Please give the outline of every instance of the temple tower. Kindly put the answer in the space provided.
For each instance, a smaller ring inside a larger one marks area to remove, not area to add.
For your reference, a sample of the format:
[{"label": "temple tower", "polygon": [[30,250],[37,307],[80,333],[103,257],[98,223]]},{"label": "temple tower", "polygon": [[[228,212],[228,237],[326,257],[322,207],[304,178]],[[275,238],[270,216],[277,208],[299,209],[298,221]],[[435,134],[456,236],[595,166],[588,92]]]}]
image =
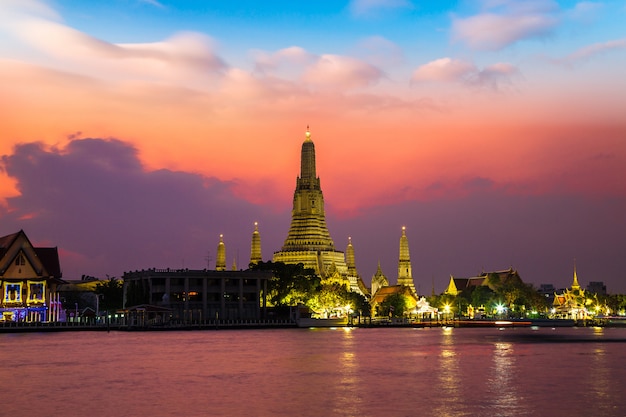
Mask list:
[{"label": "temple tower", "polygon": [[319,178],[316,173],[315,149],[308,126],[301,150],[301,166],[300,175],[297,179],[293,200],[292,217],[290,228],[281,250],[274,253],[273,261],[291,264],[303,263],[305,268],[313,268],[322,278],[327,276],[333,264],[337,272],[343,276],[347,275],[347,266],[343,252],[336,250],[326,224],[324,206],[324,201]]},{"label": "temple tower", "polygon": [[249,265],[255,265],[262,261],[261,244],[260,236],[258,228],[258,224],[256,221],[254,224],[254,230],[252,235],[251,252],[250,260]]},{"label": "temple tower", "polygon": [[408,239],[406,235],[406,228],[404,225],[402,228],[402,234],[400,240],[399,256],[398,269],[398,285],[402,285],[410,287],[413,293],[416,294],[415,288],[412,276],[410,256],[409,250]]},{"label": "temple tower", "polygon": [[346,256],[347,273],[347,277],[350,283],[350,287],[351,291],[359,293],[363,295],[369,295],[369,292],[358,272],[356,268],[354,246],[353,248],[351,237],[348,238],[348,243],[345,254]]},{"label": "temple tower", "polygon": [[352,244],[351,237],[349,237],[348,240],[348,244],[346,250],[346,262],[347,266],[348,274],[356,277],[357,275],[355,260],[354,248]]},{"label": "temple tower", "polygon": [[216,270],[219,271],[225,271],[226,269],[226,252],[225,245],[223,241],[223,234],[220,234],[220,240],[217,249]]},{"label": "temple tower", "polygon": [[380,288],[387,287],[389,286],[389,281],[383,273],[381,267],[379,260],[377,270],[375,274],[372,278],[371,288],[371,292],[372,298]]},{"label": "temple tower", "polygon": [[571,287],[572,290],[580,290],[580,286],[578,281],[576,268],[576,264],[574,262],[574,266],[573,281]]}]

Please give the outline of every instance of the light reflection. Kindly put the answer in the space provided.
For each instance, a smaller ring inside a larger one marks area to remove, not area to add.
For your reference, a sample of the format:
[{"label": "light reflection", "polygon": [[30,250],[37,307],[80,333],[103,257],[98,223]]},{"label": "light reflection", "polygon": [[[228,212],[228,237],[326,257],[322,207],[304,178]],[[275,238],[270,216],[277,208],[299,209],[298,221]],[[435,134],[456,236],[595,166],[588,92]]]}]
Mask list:
[{"label": "light reflection", "polygon": [[439,392],[438,398],[441,402],[435,409],[435,415],[449,417],[462,415],[460,408],[460,404],[458,400],[461,387],[459,365],[459,360],[454,342],[453,327],[442,327],[442,336],[441,349],[438,356],[439,362],[439,372],[437,373],[438,383],[437,391]]},{"label": "light reflection", "polygon": [[[610,370],[606,364],[606,353],[604,344],[599,344],[594,350],[592,357],[593,359],[593,366],[590,367],[589,378],[588,380],[590,387],[589,391],[592,396],[589,400],[598,406],[598,415],[610,414],[611,410],[611,404],[614,404],[616,399],[611,395],[610,384],[611,377]],[[600,337],[603,333],[603,328],[594,328],[594,334]]]},{"label": "light reflection", "polygon": [[493,361],[492,372],[493,376],[489,379],[490,383],[489,391],[491,392],[491,397],[494,402],[495,411],[494,415],[503,416],[517,416],[519,407],[518,402],[517,386],[515,382],[515,359],[514,344],[507,342],[499,342],[495,344],[495,349],[493,353]]},{"label": "light reflection", "polygon": [[334,415],[347,415],[354,416],[362,413],[362,397],[358,388],[364,384],[359,384],[359,378],[358,374],[359,368],[359,364],[354,349],[354,328],[344,327],[341,350],[339,369],[340,382],[336,390],[337,394],[334,403]]}]

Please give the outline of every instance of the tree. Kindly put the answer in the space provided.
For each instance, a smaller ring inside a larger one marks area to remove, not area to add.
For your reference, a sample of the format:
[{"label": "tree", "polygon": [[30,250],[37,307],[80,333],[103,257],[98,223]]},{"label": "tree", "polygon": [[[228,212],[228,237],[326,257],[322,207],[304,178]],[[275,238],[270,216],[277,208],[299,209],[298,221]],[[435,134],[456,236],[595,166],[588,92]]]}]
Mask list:
[{"label": "tree", "polygon": [[395,293],[387,296],[377,307],[377,315],[382,316],[402,317],[407,309],[407,304],[406,299],[404,295],[399,293]]},{"label": "tree", "polygon": [[347,299],[348,303],[352,308],[356,314],[357,313],[362,316],[367,317],[371,316],[371,306],[367,298],[363,295],[359,293],[355,292],[347,292]]},{"label": "tree", "polygon": [[474,288],[471,295],[471,302],[474,307],[487,306],[491,302],[495,295],[494,291],[491,290],[487,285],[481,285]]},{"label": "tree", "polygon": [[99,309],[102,311],[113,311],[117,309],[121,309],[123,306],[123,282],[113,277],[106,281],[97,282],[95,292],[96,296],[100,297],[99,304]]},{"label": "tree", "polygon": [[296,264],[287,264],[280,262],[260,262],[250,268],[257,270],[268,270],[273,271],[274,275],[268,283],[267,294],[269,304],[275,306],[295,306],[299,304],[306,304],[314,293],[320,289],[321,281],[313,269],[305,268],[302,263]]}]

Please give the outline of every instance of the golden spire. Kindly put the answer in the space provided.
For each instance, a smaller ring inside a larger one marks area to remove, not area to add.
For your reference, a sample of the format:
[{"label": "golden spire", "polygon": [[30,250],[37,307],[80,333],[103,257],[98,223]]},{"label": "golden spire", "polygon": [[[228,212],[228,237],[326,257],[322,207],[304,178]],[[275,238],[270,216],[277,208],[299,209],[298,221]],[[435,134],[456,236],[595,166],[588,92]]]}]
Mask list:
[{"label": "golden spire", "polygon": [[573,277],[572,290],[579,289],[580,289],[580,286],[578,281],[576,269],[576,264],[574,260],[574,270]]},{"label": "golden spire", "polygon": [[412,276],[410,256],[408,239],[406,235],[406,228],[404,225],[402,228],[402,234],[400,240],[398,270],[398,284],[408,286],[415,294],[415,288]]},{"label": "golden spire", "polygon": [[223,234],[220,234],[220,239],[217,250],[216,269],[218,271],[222,271],[226,270],[226,252],[225,245],[223,241]]},{"label": "golden spire", "polygon": [[356,270],[355,257],[354,248],[352,244],[351,237],[348,237],[348,243],[345,254],[346,258],[346,266],[347,264],[349,274],[354,275],[352,276],[356,275]]},{"label": "golden spire", "polygon": [[254,222],[254,231],[252,235],[251,252],[250,260],[250,264],[257,264],[262,261],[261,245],[260,234],[258,228],[258,222]]}]

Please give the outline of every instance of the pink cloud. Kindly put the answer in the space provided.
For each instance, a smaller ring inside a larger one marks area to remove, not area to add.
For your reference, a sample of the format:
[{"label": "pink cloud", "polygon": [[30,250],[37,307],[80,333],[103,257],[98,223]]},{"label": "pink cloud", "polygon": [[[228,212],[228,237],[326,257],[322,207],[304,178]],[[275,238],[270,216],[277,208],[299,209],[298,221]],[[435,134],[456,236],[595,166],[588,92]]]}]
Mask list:
[{"label": "pink cloud", "polygon": [[55,15],[39,4],[33,2],[32,7],[39,6],[40,12],[36,14],[27,14],[31,9],[16,9],[0,21],[9,35],[19,41],[22,49],[35,51],[46,59],[47,65],[72,71],[78,73],[88,73],[92,76],[104,79],[125,78],[167,80],[186,80],[191,73],[197,76],[220,72],[227,67],[224,61],[216,54],[213,40],[204,34],[193,32],[180,32],[162,41],[150,43],[133,44],[111,43],[94,37],[70,27],[59,21]]},{"label": "pink cloud", "polygon": [[403,51],[397,44],[381,36],[371,36],[359,42],[356,51],[356,55],[360,57],[365,61],[378,66],[387,66],[401,64],[405,60]]},{"label": "pink cloud", "polygon": [[612,40],[600,43],[596,43],[583,47],[564,57],[556,60],[557,63],[571,65],[604,53],[619,50],[626,49],[626,38],[622,38],[620,39]]},{"label": "pink cloud", "polygon": [[484,87],[488,87],[497,90],[501,84],[510,82],[511,77],[519,73],[519,70],[511,64],[507,63],[498,63],[488,66],[483,69],[477,68],[472,62],[445,57],[432,61],[417,68],[413,73],[411,80],[417,82],[429,81],[450,82],[458,82],[473,86]]},{"label": "pink cloud", "polygon": [[457,81],[461,80],[469,74],[475,72],[477,70],[474,64],[470,62],[462,60],[445,57],[430,62],[419,67],[413,72],[412,79],[414,81]]},{"label": "pink cloud", "polygon": [[522,40],[532,38],[548,36],[560,22],[555,13],[557,9],[554,3],[550,1],[530,1],[526,2],[500,1],[488,4],[488,11],[465,18],[454,18],[452,24],[452,35],[454,40],[465,43],[474,49],[497,50]]},{"label": "pink cloud", "polygon": [[328,54],[324,54],[310,67],[306,70],[303,76],[303,81],[320,86],[329,86],[333,87],[340,86],[347,88],[361,87],[373,84],[380,80],[383,75],[382,71],[374,66],[354,58],[343,56]]},{"label": "pink cloud", "polygon": [[255,68],[262,72],[266,72],[275,70],[282,66],[296,66],[300,67],[305,65],[314,61],[316,57],[302,48],[297,46],[292,46],[290,47],[281,49],[272,53],[261,51],[256,51],[253,53],[255,61]]}]

